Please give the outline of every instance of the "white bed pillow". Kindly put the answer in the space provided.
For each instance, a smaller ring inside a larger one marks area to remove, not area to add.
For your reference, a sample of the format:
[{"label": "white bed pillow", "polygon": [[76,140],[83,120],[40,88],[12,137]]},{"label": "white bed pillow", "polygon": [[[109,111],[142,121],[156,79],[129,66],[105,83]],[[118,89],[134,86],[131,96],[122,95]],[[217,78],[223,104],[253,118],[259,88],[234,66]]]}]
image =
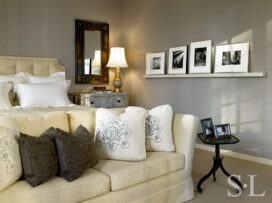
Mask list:
[{"label": "white bed pillow", "polygon": [[66,89],[67,93],[70,87],[71,81],[72,80],[65,80],[65,72],[58,72],[54,73],[49,76],[34,76],[29,73],[25,73],[26,79],[26,83],[32,84],[36,84],[49,83],[61,81],[66,81]]},{"label": "white bed pillow", "polygon": [[116,111],[108,109],[99,108],[96,113],[96,124],[95,135],[96,147],[98,158],[103,159],[125,160],[128,161],[141,161],[146,158],[145,141],[145,132],[144,128],[145,122],[145,112],[137,110],[123,113],[119,115]]},{"label": "white bed pillow", "polygon": [[9,129],[4,127],[0,127],[0,191],[1,191],[8,187],[18,180],[22,175],[22,169],[18,143],[16,139],[16,135],[14,132],[16,131],[12,131]]},{"label": "white bed pillow", "polygon": [[166,151],[170,152],[175,151],[175,147],[173,142],[172,129],[172,123],[173,111],[171,106],[169,105],[162,105],[157,107],[150,110],[145,110],[144,108],[138,107],[127,107],[126,112],[134,111],[136,110],[140,110],[144,112],[146,112],[145,126],[146,146],[146,150],[149,151]]},{"label": "white bed pillow", "polygon": [[69,100],[67,96],[66,87],[66,81],[63,81],[59,82],[50,83],[34,84],[19,84],[15,85],[15,90],[18,96],[19,100],[20,106],[24,108],[39,107],[55,107],[66,106],[70,104]]},{"label": "white bed pillow", "polygon": [[22,72],[19,73],[11,75],[0,75],[0,80],[1,84],[3,82],[13,82],[11,83],[16,84],[25,83],[26,82],[26,78],[24,73]]},{"label": "white bed pillow", "polygon": [[6,82],[4,83],[0,83],[0,109],[10,109],[12,106],[9,99],[9,93],[12,89],[12,83],[10,82]]},{"label": "white bed pillow", "polygon": [[33,76],[32,74],[28,73],[25,74],[26,76],[27,83],[35,84],[40,83],[48,83],[60,81],[64,81],[65,79],[65,72],[58,72],[54,73],[49,76]]}]

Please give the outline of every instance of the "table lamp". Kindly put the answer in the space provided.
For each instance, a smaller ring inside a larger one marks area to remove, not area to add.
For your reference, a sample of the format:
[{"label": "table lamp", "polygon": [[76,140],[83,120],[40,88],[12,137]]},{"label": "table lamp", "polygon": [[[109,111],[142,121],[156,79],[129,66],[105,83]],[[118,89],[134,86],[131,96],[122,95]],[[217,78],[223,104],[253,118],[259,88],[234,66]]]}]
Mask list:
[{"label": "table lamp", "polygon": [[100,74],[101,64],[101,51],[99,50],[95,50],[95,52],[94,59],[92,63],[92,67],[91,74],[98,75]]},{"label": "table lamp", "polygon": [[125,56],[125,52],[124,48],[118,47],[112,47],[111,49],[110,58],[107,64],[107,67],[111,67],[115,68],[116,67],[115,77],[113,83],[114,88],[114,92],[121,92],[122,82],[120,74],[120,68],[124,68],[128,67]]}]

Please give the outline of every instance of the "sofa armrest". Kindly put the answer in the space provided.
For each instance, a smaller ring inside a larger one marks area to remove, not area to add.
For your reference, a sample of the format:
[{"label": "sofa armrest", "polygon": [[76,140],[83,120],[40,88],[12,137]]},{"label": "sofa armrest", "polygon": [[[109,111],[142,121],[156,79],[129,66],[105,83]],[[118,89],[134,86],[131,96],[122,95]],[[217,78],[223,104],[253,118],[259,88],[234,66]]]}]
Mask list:
[{"label": "sofa armrest", "polygon": [[186,161],[185,165],[185,169],[191,170],[192,169],[192,165],[194,154],[194,149],[196,138],[199,121],[199,120],[196,116],[183,114],[174,114],[173,121],[173,138],[176,149],[176,152],[183,153],[185,156],[185,161]]}]

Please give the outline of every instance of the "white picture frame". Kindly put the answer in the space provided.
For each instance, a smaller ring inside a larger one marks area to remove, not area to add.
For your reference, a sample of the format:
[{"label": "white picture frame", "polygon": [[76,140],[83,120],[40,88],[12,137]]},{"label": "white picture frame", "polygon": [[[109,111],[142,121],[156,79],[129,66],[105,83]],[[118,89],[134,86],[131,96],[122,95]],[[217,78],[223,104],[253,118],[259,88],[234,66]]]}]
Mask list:
[{"label": "white picture frame", "polygon": [[190,61],[189,72],[190,74],[197,73],[211,73],[211,62],[212,44],[212,40],[205,40],[207,41],[192,42],[190,45]]},{"label": "white picture frame", "polygon": [[245,42],[247,43],[241,43],[224,45],[220,45],[216,46],[215,59],[215,68],[214,72],[217,73],[227,73],[244,72],[248,72],[249,52],[249,42]]},{"label": "white picture frame", "polygon": [[147,53],[146,56],[146,75],[166,74],[165,73],[165,52],[160,52],[158,53]]},{"label": "white picture frame", "polygon": [[183,46],[179,47],[169,48],[169,52],[168,69],[168,74],[186,74],[187,64],[187,46]]}]

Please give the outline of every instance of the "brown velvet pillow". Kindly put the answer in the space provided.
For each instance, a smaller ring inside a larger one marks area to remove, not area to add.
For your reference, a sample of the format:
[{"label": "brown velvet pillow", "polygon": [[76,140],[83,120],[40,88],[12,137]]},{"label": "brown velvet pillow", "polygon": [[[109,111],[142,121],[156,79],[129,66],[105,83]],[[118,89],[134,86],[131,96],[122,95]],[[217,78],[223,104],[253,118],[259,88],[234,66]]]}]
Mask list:
[{"label": "brown velvet pillow", "polygon": [[95,152],[95,145],[90,143],[94,141],[92,140],[90,134],[89,137],[84,129],[83,131],[83,126],[76,130],[75,136],[62,130],[57,128],[57,135],[55,140],[56,142],[58,158],[59,164],[60,176],[67,180],[67,181],[71,181],[79,177],[84,171],[92,166],[97,163],[97,160]]},{"label": "brown velvet pillow", "polygon": [[35,137],[24,134],[21,133],[19,137],[19,145],[22,164],[24,173],[24,177],[29,184],[34,187],[41,184],[50,178],[56,175],[58,171],[58,165],[55,147],[54,143],[48,140],[39,137]]}]

